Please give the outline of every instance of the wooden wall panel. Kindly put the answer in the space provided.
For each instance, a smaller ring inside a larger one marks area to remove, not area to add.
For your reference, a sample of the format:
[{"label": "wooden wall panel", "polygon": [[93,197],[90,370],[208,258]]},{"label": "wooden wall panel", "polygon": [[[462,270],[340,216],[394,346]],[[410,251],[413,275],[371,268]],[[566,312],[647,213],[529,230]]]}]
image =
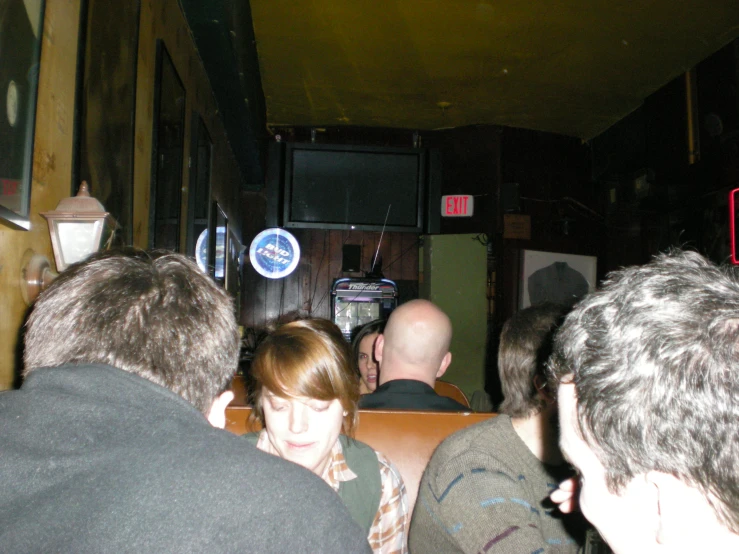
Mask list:
[{"label": "wooden wall panel", "polygon": [[[369,232],[330,230],[299,229],[293,231],[301,247],[301,262],[293,274],[283,279],[271,280],[261,276],[250,266],[245,268],[245,302],[242,312],[242,324],[247,327],[262,328],[276,322],[307,316],[330,318],[331,290],[334,280],[343,277],[362,277],[370,268],[380,236],[380,232]],[[407,281],[418,284],[418,235],[406,233],[389,233],[385,232],[380,249],[383,260],[383,272],[386,279]],[[344,244],[362,245],[362,273],[342,273],[342,248]]]},{"label": "wooden wall panel", "polygon": [[[213,143],[211,169],[212,198],[219,203],[229,220],[229,227],[240,241],[244,243],[242,232],[243,225],[241,187],[243,180],[226,135],[221,115],[213,97],[208,78],[193,41],[183,13],[177,0],[142,0],[141,8],[137,70],[136,123],[134,159],[134,222],[133,241],[135,245],[144,248],[148,247],[149,221],[149,197],[151,186],[151,155],[155,89],[156,45],[157,40],[163,40],[186,90],[185,141],[182,174],[183,193],[181,210],[182,222],[186,221],[190,173],[188,169],[192,116],[193,111],[201,115]],[[184,251],[186,227],[183,223],[181,227],[181,244]]]},{"label": "wooden wall panel", "polygon": [[77,47],[79,26],[80,0],[68,0],[64,2],[47,1],[44,18],[34,143],[29,231],[19,231],[0,224],[0,338],[0,390],[11,388],[16,383],[20,367],[19,345],[20,331],[27,309],[22,299],[19,284],[22,258],[27,249],[46,256],[54,265],[47,224],[38,213],[54,210],[61,199],[70,196],[72,189],[71,177],[74,127]]},{"label": "wooden wall panel", "polygon": [[387,258],[383,257],[383,269],[393,270],[397,266],[399,266],[399,278],[403,279],[402,270],[402,263],[403,243],[402,236],[397,238],[400,240],[395,240],[389,243],[389,253]]},{"label": "wooden wall panel", "polygon": [[362,256],[361,269],[367,273],[371,270],[380,237],[380,233],[376,232],[363,232],[361,243],[362,249]]},{"label": "wooden wall panel", "polygon": [[403,234],[401,238],[402,245],[401,252],[402,259],[401,266],[401,280],[418,281],[418,273],[419,241],[419,237],[411,234]]},{"label": "wooden wall panel", "polygon": [[[520,196],[520,213],[529,215],[531,220],[531,239],[503,239],[502,234],[498,234],[495,246],[497,284],[496,291],[495,333],[518,308],[520,269],[520,251],[525,249],[597,256],[602,259],[605,230],[599,210],[597,191],[590,181],[590,152],[588,146],[573,138],[542,132],[505,128],[501,137],[501,177],[503,183],[518,183]],[[502,221],[498,223],[502,232]],[[598,267],[599,278],[602,268]]]},{"label": "wooden wall panel", "polygon": [[[78,47],[81,1],[77,0],[54,1],[48,0],[45,7],[36,119],[30,215],[31,231],[15,231],[0,223],[0,337],[0,390],[10,388],[17,383],[20,331],[27,309],[22,299],[19,284],[22,256],[30,249],[53,260],[47,225],[38,213],[55,209],[59,201],[72,193],[72,166],[74,146]],[[133,244],[142,247],[148,245],[148,224],[156,46],[156,40],[162,38],[187,89],[186,112],[186,134],[188,138],[192,110],[201,114],[213,142],[212,178],[214,199],[219,201],[229,218],[229,224],[239,239],[243,228],[241,178],[206,75],[177,0],[142,0],[138,51],[134,156]],[[187,212],[187,191],[189,172],[184,171],[182,213],[184,218]],[[187,160],[190,139],[186,139],[184,165]]]},{"label": "wooden wall panel", "polygon": [[329,233],[329,267],[328,271],[330,276],[340,276],[342,272],[342,266],[344,235],[348,235],[348,233],[333,231]]},{"label": "wooden wall panel", "polygon": [[[302,313],[308,313],[311,309],[311,304],[310,300],[312,295],[314,281],[312,278],[312,263],[301,263],[298,268],[299,272],[300,288],[300,301],[296,305],[297,309]],[[306,259],[311,259],[311,254],[313,246],[313,242],[314,234],[308,233],[304,234],[300,233],[295,233],[299,235],[298,239],[303,249],[302,256]]]},{"label": "wooden wall panel", "polygon": [[[306,300],[309,302],[308,315],[320,317],[328,317],[329,313],[328,304],[325,305],[325,311],[321,311],[321,305],[325,303],[325,296],[327,292],[327,285],[331,279],[331,275],[329,271],[330,247],[330,230],[325,232],[316,234],[312,239],[313,248],[311,253],[311,257],[306,259],[312,268],[311,277],[313,283],[311,287],[311,296]],[[312,235],[314,232],[309,231]]]},{"label": "wooden wall panel", "polygon": [[90,193],[99,200],[115,218],[120,226],[115,237],[120,244],[131,244],[133,232],[132,226],[134,121],[136,86],[136,67],[140,10],[140,0],[87,0],[86,28],[83,33],[86,43],[79,46],[84,49],[84,66],[80,70],[83,82],[80,99],[81,115],[78,123],[79,145],[79,167],[75,169],[73,183],[76,187],[85,179],[90,185]]}]

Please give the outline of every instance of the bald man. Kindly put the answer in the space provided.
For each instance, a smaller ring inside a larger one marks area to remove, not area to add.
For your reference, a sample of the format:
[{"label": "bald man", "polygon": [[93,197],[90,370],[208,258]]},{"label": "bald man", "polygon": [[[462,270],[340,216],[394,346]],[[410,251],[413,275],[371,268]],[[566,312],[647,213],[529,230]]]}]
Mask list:
[{"label": "bald man", "polygon": [[375,356],[380,365],[379,385],[373,393],[361,396],[359,407],[365,409],[394,409],[452,411],[469,411],[469,408],[450,398],[438,395],[434,390],[435,381],[443,375],[451,362],[452,356],[449,350],[452,334],[452,325],[447,315],[431,302],[424,300],[413,300],[400,306],[391,314],[383,334],[379,336],[375,344]]}]

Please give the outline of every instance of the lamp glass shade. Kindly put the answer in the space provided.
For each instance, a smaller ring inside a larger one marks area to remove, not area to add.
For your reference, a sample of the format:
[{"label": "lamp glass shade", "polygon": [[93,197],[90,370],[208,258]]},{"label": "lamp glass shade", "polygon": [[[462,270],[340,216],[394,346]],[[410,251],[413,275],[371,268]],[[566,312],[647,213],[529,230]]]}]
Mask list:
[{"label": "lamp glass shade", "polygon": [[110,239],[118,226],[115,220],[96,199],[90,196],[87,183],[83,181],[77,196],[66,198],[59,202],[56,210],[39,214],[47,220],[56,265],[59,272],[64,271],[69,265],[83,260],[108,245]]},{"label": "lamp glass shade", "polygon": [[72,264],[85,259],[100,249],[102,235],[103,219],[93,220],[68,221],[57,220],[53,222],[57,235],[60,254],[57,265],[65,268]]}]

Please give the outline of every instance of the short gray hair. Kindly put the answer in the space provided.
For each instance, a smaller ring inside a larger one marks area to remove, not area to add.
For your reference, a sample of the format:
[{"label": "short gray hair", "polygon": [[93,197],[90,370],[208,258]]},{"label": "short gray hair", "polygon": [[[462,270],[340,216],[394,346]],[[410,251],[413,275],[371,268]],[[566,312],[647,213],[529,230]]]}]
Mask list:
[{"label": "short gray hair", "polygon": [[654,470],[669,474],[700,490],[724,525],[735,533],[739,532],[739,347],[739,281],[733,268],[719,267],[694,252],[671,250],[643,266],[626,268],[610,274],[602,289],[587,296],[566,318],[555,339],[555,349],[549,368],[559,381],[575,383],[579,431],[603,463],[609,488],[616,494],[633,476]]}]

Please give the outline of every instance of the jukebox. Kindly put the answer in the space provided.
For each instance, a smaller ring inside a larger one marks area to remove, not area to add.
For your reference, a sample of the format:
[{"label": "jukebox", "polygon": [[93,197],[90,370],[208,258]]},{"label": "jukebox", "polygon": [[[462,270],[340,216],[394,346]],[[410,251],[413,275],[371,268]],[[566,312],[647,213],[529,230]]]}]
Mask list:
[{"label": "jukebox", "polygon": [[344,336],[349,340],[353,329],[357,326],[363,325],[376,319],[387,318],[392,311],[397,306],[398,298],[397,285],[392,280],[384,279],[343,278],[335,280],[331,292],[331,310],[334,323],[340,328]]}]

